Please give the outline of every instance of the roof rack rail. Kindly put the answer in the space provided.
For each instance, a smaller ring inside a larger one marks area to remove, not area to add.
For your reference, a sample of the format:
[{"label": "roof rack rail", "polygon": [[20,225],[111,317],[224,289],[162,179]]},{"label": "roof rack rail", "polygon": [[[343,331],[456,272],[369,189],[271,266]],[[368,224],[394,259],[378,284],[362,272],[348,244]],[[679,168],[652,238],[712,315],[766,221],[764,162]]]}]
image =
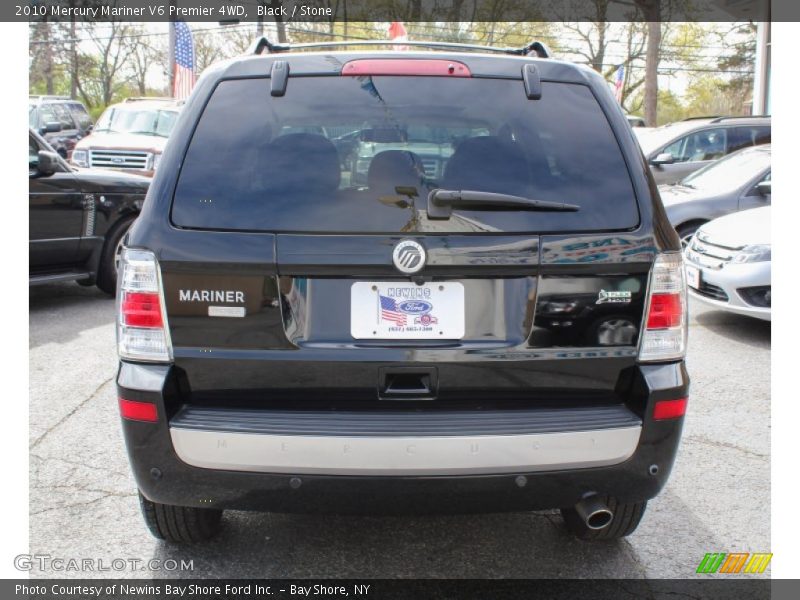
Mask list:
[{"label": "roof rack rail", "polygon": [[266,37],[260,37],[253,42],[248,50],[248,54],[261,55],[266,48],[268,53],[279,53],[302,49],[325,48],[344,46],[391,46],[400,45],[410,47],[438,48],[464,51],[469,50],[477,50],[523,56],[536,56],[540,58],[549,58],[553,55],[545,44],[536,40],[521,48],[512,48],[458,43],[427,41],[369,40],[349,40],[292,44],[275,44]]},{"label": "roof rack rail", "polygon": [[29,95],[30,100],[36,99],[37,100],[71,100],[70,96],[52,95]]},{"label": "roof rack rail", "polygon": [[125,98],[123,102],[127,103],[129,102],[154,101],[175,102],[175,99],[170,97],[129,97]]},{"label": "roof rack rail", "polygon": [[771,118],[771,115],[741,115],[737,116],[723,116],[715,118],[711,123],[717,123],[728,120],[743,119],[756,119]]},{"label": "roof rack rail", "polygon": [[683,122],[696,120],[713,119],[715,119],[723,118],[723,117],[719,115],[702,115],[700,116],[694,116],[685,118],[680,121]]}]

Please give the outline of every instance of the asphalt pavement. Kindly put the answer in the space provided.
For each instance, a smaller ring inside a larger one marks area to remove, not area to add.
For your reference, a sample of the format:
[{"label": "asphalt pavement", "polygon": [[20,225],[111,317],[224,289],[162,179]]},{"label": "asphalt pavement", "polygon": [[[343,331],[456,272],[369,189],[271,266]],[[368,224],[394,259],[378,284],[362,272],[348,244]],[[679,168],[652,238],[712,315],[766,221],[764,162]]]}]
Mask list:
[{"label": "asphalt pavement", "polygon": [[[585,578],[690,578],[706,552],[769,552],[770,544],[770,324],[705,308],[694,300],[690,302],[691,323],[688,362],[693,385],[682,445],[671,479],[660,496],[651,501],[639,530],[622,542],[596,544],[577,541],[565,532],[556,511],[486,515],[407,517],[332,517],[226,512],[220,537],[204,545],[172,547],[152,538],[142,522],[120,428],[115,396],[114,301],[98,290],[69,283],[30,288],[30,553],[65,559],[94,559],[95,572],[69,570],[69,562],[31,571],[31,577],[127,577],[324,578],[328,577]],[[152,559],[192,561],[193,570],[153,571],[145,565]]]}]

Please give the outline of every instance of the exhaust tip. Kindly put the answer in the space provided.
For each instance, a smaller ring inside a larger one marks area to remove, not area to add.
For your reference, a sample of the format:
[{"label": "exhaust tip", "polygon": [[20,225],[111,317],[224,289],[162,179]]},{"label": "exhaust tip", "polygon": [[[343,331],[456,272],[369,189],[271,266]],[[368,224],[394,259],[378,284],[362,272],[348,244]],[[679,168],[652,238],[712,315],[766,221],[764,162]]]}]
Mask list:
[{"label": "exhaust tip", "polygon": [[613,515],[610,510],[601,510],[590,514],[586,520],[586,524],[590,529],[597,530],[602,529],[609,525],[613,517]]},{"label": "exhaust tip", "polygon": [[613,513],[603,501],[596,495],[591,495],[586,497],[575,505],[575,510],[589,529],[598,530],[605,528],[610,524],[613,518]]}]

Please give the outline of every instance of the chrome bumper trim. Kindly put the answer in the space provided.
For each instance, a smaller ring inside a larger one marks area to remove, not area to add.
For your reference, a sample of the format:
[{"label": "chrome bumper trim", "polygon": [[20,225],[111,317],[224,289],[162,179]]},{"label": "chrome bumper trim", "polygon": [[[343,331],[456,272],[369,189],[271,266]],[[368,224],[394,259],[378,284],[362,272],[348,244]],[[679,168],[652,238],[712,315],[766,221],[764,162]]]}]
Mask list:
[{"label": "chrome bumper trim", "polygon": [[174,427],[170,429],[173,446],[178,456],[184,463],[201,468],[268,473],[389,476],[454,475],[470,475],[543,471],[607,466],[622,462],[633,454],[638,444],[642,427],[629,427],[588,431],[545,433],[525,435],[445,437],[378,437],[290,436],[183,429]]}]

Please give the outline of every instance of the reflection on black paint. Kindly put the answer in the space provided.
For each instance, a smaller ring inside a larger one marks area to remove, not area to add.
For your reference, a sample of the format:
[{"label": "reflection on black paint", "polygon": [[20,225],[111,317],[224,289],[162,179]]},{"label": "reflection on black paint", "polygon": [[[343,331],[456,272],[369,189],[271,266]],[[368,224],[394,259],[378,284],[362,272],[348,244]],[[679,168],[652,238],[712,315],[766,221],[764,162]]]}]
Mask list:
[{"label": "reflection on black paint", "polygon": [[[636,346],[643,311],[646,282],[646,275],[625,275],[621,276],[545,276],[540,279],[535,323],[530,339],[530,345],[540,348],[555,347]],[[621,302],[603,302],[600,291],[630,291],[630,300]]]}]

